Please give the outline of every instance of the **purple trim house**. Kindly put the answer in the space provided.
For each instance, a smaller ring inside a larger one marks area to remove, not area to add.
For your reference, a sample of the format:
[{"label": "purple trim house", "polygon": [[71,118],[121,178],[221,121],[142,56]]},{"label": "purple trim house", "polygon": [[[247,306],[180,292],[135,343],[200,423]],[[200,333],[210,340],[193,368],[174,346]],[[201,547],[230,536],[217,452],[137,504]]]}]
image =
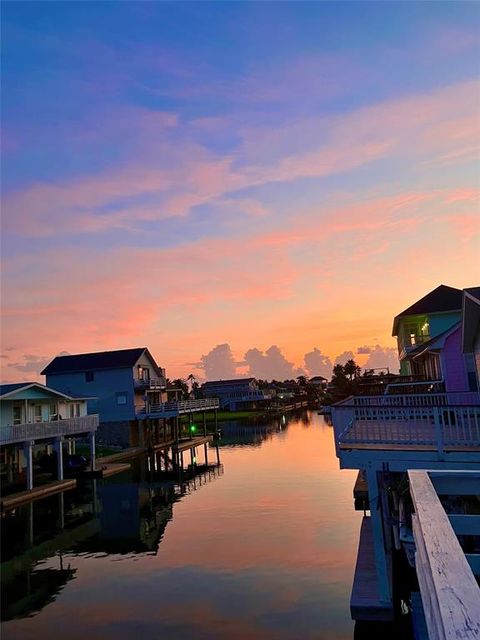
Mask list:
[{"label": "purple trim house", "polygon": [[[478,391],[478,382],[475,370],[475,362],[473,354],[465,351],[464,344],[465,324],[466,320],[465,313],[462,313],[459,319],[446,329],[427,340],[421,341],[407,349],[403,348],[401,355],[403,367],[407,369],[411,375],[423,380],[435,382],[443,385],[444,391],[451,392]],[[434,311],[434,307],[430,311],[430,315],[447,315],[451,318],[452,309]],[[447,292],[452,298],[452,288]],[[408,318],[408,313],[404,312],[403,316]]]}]

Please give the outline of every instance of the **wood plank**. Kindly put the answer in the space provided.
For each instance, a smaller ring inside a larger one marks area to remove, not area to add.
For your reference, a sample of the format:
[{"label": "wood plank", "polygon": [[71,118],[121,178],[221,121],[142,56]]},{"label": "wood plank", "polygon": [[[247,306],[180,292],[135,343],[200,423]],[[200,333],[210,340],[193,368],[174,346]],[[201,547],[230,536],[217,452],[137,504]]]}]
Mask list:
[{"label": "wood plank", "polygon": [[64,480],[59,480],[33,488],[33,489],[15,493],[1,499],[1,507],[2,511],[10,509],[60,492],[74,488],[76,485],[76,479],[66,479]]},{"label": "wood plank", "polygon": [[358,552],[350,603],[351,616],[355,620],[380,620],[387,621],[393,619],[393,611],[391,607],[380,601],[378,582],[375,560],[373,532],[370,516],[363,516],[360,532]]},{"label": "wood plank", "polygon": [[477,640],[480,636],[480,590],[459,543],[427,472],[423,471],[409,471],[410,491],[415,509],[415,516],[412,520],[417,553],[416,558],[416,567],[430,640],[447,640],[461,638],[465,640]]},{"label": "wood plank", "polygon": [[178,452],[188,450],[197,447],[201,445],[210,443],[213,439],[213,435],[209,435],[203,436],[193,438],[186,441],[181,441],[178,445],[174,445],[172,448],[173,450]]}]

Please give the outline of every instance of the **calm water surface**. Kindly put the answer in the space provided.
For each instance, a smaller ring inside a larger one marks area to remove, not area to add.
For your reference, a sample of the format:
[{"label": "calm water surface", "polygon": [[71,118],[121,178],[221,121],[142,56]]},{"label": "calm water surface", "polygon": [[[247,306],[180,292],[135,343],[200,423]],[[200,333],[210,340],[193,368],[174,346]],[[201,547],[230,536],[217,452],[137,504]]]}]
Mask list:
[{"label": "calm water surface", "polygon": [[23,507],[2,521],[2,574],[3,608],[2,639],[59,638],[63,640],[147,638],[211,640],[222,639],[304,639],[353,640],[353,626],[349,614],[349,600],[361,515],[354,511],[352,502],[353,472],[339,470],[333,447],[332,430],[316,412],[256,426],[226,425],[220,455],[223,468],[198,478],[187,486],[160,484],[153,460],[138,459],[128,473]]}]

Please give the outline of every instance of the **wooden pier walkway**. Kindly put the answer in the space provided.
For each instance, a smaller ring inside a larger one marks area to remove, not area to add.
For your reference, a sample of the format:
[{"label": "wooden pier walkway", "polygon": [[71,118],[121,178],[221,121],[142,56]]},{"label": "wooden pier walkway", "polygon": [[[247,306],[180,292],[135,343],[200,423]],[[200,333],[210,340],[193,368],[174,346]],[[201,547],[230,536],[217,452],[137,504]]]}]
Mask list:
[{"label": "wooden pier walkway", "polygon": [[392,619],[393,614],[391,605],[380,601],[377,572],[375,562],[374,541],[371,520],[369,516],[364,516],[362,522],[360,533],[358,553],[350,604],[352,618],[356,620],[388,621]]}]

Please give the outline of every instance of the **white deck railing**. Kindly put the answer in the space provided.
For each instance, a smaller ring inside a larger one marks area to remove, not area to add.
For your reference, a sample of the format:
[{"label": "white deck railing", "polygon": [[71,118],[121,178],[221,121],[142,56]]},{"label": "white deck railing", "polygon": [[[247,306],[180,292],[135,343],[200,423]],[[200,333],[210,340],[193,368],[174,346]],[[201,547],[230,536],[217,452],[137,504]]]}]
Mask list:
[{"label": "white deck railing", "polygon": [[97,414],[85,416],[52,421],[33,423],[26,423],[18,425],[0,427],[0,444],[7,444],[34,440],[35,441],[61,436],[66,436],[95,431],[98,428],[99,418]]},{"label": "white deck railing", "polygon": [[134,384],[135,388],[159,389],[166,389],[166,378],[151,378],[147,380],[139,379],[134,379]]},{"label": "white deck railing", "polygon": [[440,452],[446,446],[480,446],[480,399],[478,393],[466,393],[454,394],[413,394],[398,396],[356,396],[332,406],[332,417],[337,444],[412,444],[435,445]]},{"label": "white deck railing", "polygon": [[175,401],[156,404],[148,404],[144,407],[140,409],[138,413],[142,415],[157,414],[183,414],[197,411],[219,409],[219,400],[216,398],[208,398],[204,399],[183,401]]},{"label": "white deck railing", "polygon": [[408,471],[411,495],[415,512],[412,519],[416,550],[415,563],[428,632],[429,640],[453,640],[459,638],[466,640],[477,640],[480,636],[480,590],[453,528],[426,471]]}]

